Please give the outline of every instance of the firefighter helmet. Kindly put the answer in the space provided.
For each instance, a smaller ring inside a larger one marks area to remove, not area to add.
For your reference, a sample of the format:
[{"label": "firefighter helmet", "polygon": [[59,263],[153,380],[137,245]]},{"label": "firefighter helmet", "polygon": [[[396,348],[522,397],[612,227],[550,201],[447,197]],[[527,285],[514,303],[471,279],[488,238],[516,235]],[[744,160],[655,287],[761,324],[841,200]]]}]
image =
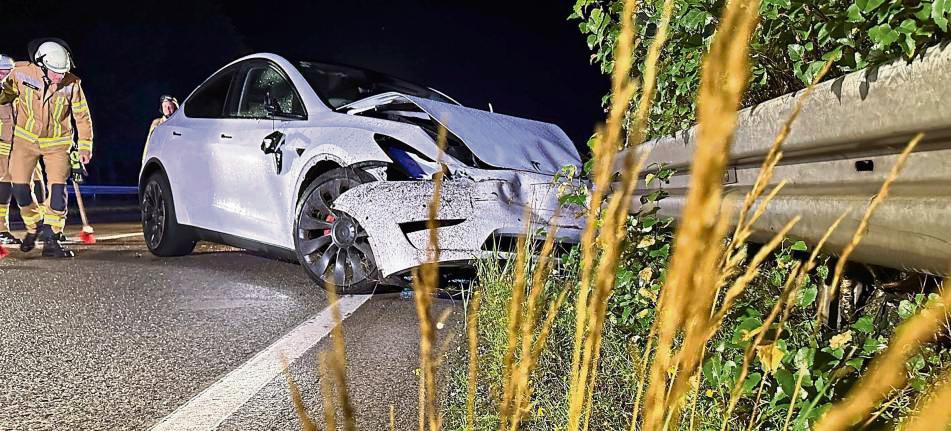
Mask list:
[{"label": "firefighter helmet", "polygon": [[34,56],[35,63],[47,69],[57,73],[67,73],[71,70],[72,62],[69,52],[64,46],[56,42],[48,41],[41,44],[37,49]]},{"label": "firefighter helmet", "polygon": [[14,68],[15,64],[13,58],[9,56],[4,54],[0,54],[0,70],[6,70]]}]

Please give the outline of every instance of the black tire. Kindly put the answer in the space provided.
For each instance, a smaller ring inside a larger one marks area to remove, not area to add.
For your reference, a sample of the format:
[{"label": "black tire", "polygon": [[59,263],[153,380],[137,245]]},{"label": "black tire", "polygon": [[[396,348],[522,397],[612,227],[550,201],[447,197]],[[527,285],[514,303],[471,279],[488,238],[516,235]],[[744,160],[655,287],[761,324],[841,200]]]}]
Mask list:
[{"label": "black tire", "polygon": [[374,181],[373,177],[364,171],[351,168],[337,168],[320,175],[305,190],[297,206],[294,230],[295,251],[299,261],[313,280],[326,289],[334,288],[339,294],[364,294],[373,292],[380,283],[381,277],[365,230],[357,220],[342,211],[331,209],[334,200],[345,191],[362,184]]},{"label": "black tire", "polygon": [[140,205],[142,214],[142,221],[143,233],[147,247],[154,255],[162,257],[174,257],[187,255],[192,252],[197,242],[194,233],[186,226],[180,225],[177,221],[171,190],[168,180],[163,173],[154,173],[148,178],[143,189]]}]

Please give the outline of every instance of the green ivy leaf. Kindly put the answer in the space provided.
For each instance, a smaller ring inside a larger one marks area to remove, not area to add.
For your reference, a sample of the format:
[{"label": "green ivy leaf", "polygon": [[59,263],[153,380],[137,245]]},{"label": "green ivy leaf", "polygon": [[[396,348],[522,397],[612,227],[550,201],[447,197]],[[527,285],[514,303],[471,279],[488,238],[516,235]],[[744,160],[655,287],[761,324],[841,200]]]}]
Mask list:
[{"label": "green ivy leaf", "polygon": [[899,316],[904,320],[910,317],[915,314],[917,308],[914,304],[907,300],[903,300],[899,303],[898,312]]},{"label": "green ivy leaf", "polygon": [[751,394],[755,388],[759,385],[762,379],[762,375],[758,372],[754,372],[749,374],[743,384],[743,388],[742,390],[744,394]]},{"label": "green ivy leaf", "polygon": [[919,372],[925,368],[925,359],[921,354],[917,354],[908,360],[907,365],[909,370],[915,372]]},{"label": "green ivy leaf", "polygon": [[861,370],[863,365],[864,365],[864,359],[862,358],[854,358],[847,361],[846,364],[851,367],[857,370]]},{"label": "green ivy leaf", "polygon": [[664,245],[664,246],[649,252],[649,257],[660,258],[667,258],[669,255],[670,243]]},{"label": "green ivy leaf", "polygon": [[803,252],[808,250],[808,247],[804,241],[797,241],[789,248],[792,249],[790,250]]},{"label": "green ivy leaf", "polygon": [[897,41],[899,37],[899,33],[893,29],[889,24],[885,23],[871,28],[868,33],[871,40],[879,47],[886,48]]},{"label": "green ivy leaf", "polygon": [[867,334],[871,334],[874,330],[874,319],[870,316],[863,316],[855,322],[852,326],[854,330]]},{"label": "green ivy leaf", "polygon": [[951,1],[947,0],[935,0],[931,9],[931,18],[941,30],[947,32],[948,30],[948,20],[946,17],[948,10],[951,9]]},{"label": "green ivy leaf", "polygon": [[914,16],[921,21],[927,20],[931,18],[932,8],[932,4],[923,1],[921,10],[917,11]]},{"label": "green ivy leaf", "polygon": [[812,348],[803,347],[798,350],[795,356],[794,360],[794,364],[798,370],[807,370],[812,368],[814,361],[815,354],[815,350]]},{"label": "green ivy leaf", "polygon": [[795,383],[796,377],[794,377],[792,373],[784,368],[781,368],[774,373],[774,376],[780,387],[783,393],[791,397],[795,387]]},{"label": "green ivy leaf", "polygon": [[866,12],[870,12],[876,9],[883,4],[886,0],[857,0],[857,4],[862,10]]},{"label": "green ivy leaf", "polygon": [[863,346],[863,354],[871,356],[875,354],[884,348],[886,345],[879,340],[875,338],[869,337],[865,342]]},{"label": "green ivy leaf", "polygon": [[812,286],[801,289],[798,293],[797,304],[800,307],[807,307],[812,305],[815,301],[817,297],[818,291],[817,287]]},{"label": "green ivy leaf", "polygon": [[848,22],[858,23],[865,22],[865,18],[861,13],[861,8],[856,4],[851,4],[847,10],[847,16]]}]

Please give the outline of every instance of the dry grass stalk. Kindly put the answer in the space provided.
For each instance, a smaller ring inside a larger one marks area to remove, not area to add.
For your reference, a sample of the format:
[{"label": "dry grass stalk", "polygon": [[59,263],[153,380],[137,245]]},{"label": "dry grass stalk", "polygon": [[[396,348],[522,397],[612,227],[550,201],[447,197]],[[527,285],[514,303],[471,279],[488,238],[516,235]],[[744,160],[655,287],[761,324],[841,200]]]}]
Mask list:
[{"label": "dry grass stalk", "polygon": [[[505,354],[503,358],[503,371],[502,375],[503,389],[503,396],[499,407],[500,419],[499,430],[507,429],[512,414],[511,404],[515,394],[515,387],[512,374],[515,361],[516,351],[518,347],[519,333],[523,316],[522,309],[524,300],[525,286],[527,282],[527,261],[529,253],[527,236],[520,236],[517,242],[517,252],[513,284],[512,296],[509,309],[507,324],[507,344]],[[530,208],[526,208],[524,216],[525,222],[525,231],[529,232],[531,228],[531,222]]]},{"label": "dry grass stalk", "polygon": [[326,354],[321,354],[319,360],[320,390],[323,403],[324,415],[326,430],[337,430],[336,419],[336,403],[334,399],[333,377],[330,371],[331,365],[327,362],[331,361]]},{"label": "dry grass stalk", "polygon": [[951,369],[947,369],[940,380],[942,383],[928,396],[929,398],[926,403],[922,406],[917,415],[909,419],[903,429],[907,431],[926,431],[938,429],[947,429],[947,425],[951,423],[951,383]]},{"label": "dry grass stalk", "polygon": [[309,415],[303,400],[298,386],[294,380],[292,374],[290,373],[288,363],[286,357],[281,358],[282,371],[288,383],[292,403],[301,425],[301,429],[304,431],[316,431],[317,429],[316,424]]},{"label": "dry grass stalk", "polygon": [[[420,431],[425,430],[427,423],[430,431],[435,431],[441,429],[441,419],[437,408],[436,389],[436,365],[434,345],[436,341],[435,322],[432,313],[432,299],[438,286],[439,272],[438,262],[439,256],[438,227],[437,220],[444,178],[444,171],[440,170],[433,177],[433,194],[428,209],[427,229],[429,234],[429,260],[414,271],[414,302],[420,326],[420,354],[419,411],[418,424]],[[441,164],[443,150],[446,144],[448,131],[440,126],[437,136],[437,145],[440,151],[436,161]]]},{"label": "dry grass stalk", "polygon": [[[581,310],[587,310],[596,251],[596,239],[601,210],[601,206],[612,178],[612,165],[617,152],[624,120],[630,101],[636,90],[636,85],[629,80],[632,67],[635,34],[633,20],[637,7],[637,0],[625,0],[621,18],[621,28],[615,53],[615,62],[612,74],[612,99],[606,126],[599,129],[593,149],[594,171],[593,187],[585,226],[581,240],[582,253],[579,291],[576,299],[575,330],[571,374],[571,386],[576,387],[581,364],[581,351],[587,330],[587,315]],[[569,407],[569,417],[577,417],[581,410],[582,400],[570,396]],[[575,423],[570,429],[578,429]]]},{"label": "dry grass stalk", "polygon": [[798,375],[797,379],[791,399],[790,403],[784,423],[783,431],[787,431],[791,420],[800,391],[802,387],[802,383],[804,378],[806,374],[803,370],[798,370]]},{"label": "dry grass stalk", "polygon": [[395,420],[395,406],[392,404],[390,404],[389,409],[389,419],[390,431],[396,431]]},{"label": "dry grass stalk", "polygon": [[342,318],[335,286],[326,290],[334,325],[331,331],[331,336],[333,343],[333,350],[330,354],[328,361],[329,369],[333,377],[334,387],[337,399],[336,403],[342,411],[344,431],[356,431],[355,415],[348,392],[346,372],[346,354],[345,343],[342,325]]},{"label": "dry grass stalk", "polygon": [[[515,368],[515,372],[510,380],[510,384],[514,385],[512,411],[509,429],[513,430],[517,429],[528,403],[528,381],[534,365],[531,355],[534,339],[538,301],[545,289],[545,284],[551,269],[551,259],[557,234],[557,229],[555,225],[550,225],[536,265],[533,273],[529,296],[527,300],[527,311],[522,318],[520,336],[522,344],[519,353],[519,361]],[[558,216],[557,211],[551,220],[556,220]]]},{"label": "dry grass stalk", "polygon": [[[624,117],[637,86],[631,79],[632,59],[635,35],[633,20],[638,4],[636,0],[627,0],[624,4],[612,81],[613,99],[606,126],[599,133],[600,139],[595,149],[595,186],[582,243],[582,264],[581,285],[576,306],[576,329],[569,394],[568,430],[577,430],[581,424],[587,429],[600,355],[602,333],[607,301],[613,291],[617,264],[631,197],[645,157],[636,157],[633,151],[628,151],[623,164],[621,190],[614,193],[608,204],[608,211],[601,229],[609,234],[601,236],[601,260],[595,273],[594,257],[598,252],[594,239],[601,214],[601,206],[611,177],[617,148],[622,146],[621,137]],[[673,5],[672,0],[665,0],[658,32],[650,45],[642,83],[643,91],[626,142],[637,144],[643,139],[643,132],[653,100],[659,56],[666,42]],[[588,294],[595,295],[589,302]]]},{"label": "dry grass stalk", "polygon": [[689,365],[696,360],[707,338],[698,334],[707,332],[710,308],[717,278],[716,264],[720,258],[720,244],[725,227],[718,221],[722,197],[722,176],[740,101],[749,79],[749,43],[758,19],[759,2],[755,0],[735,0],[727,3],[719,29],[704,62],[698,104],[698,143],[692,164],[687,199],[674,244],[674,252],[662,292],[662,305],[658,315],[657,350],[649,379],[643,429],[656,430],[663,426],[665,413],[679,410],[684,383],[695,371],[695,367],[680,367],[669,400],[667,394],[667,370],[673,368],[673,341],[683,330],[685,337],[683,352],[698,351],[696,357],[678,355],[679,361]]},{"label": "dry grass stalk", "polygon": [[475,418],[475,400],[477,389],[478,365],[478,313],[481,306],[482,290],[476,289],[472,297],[469,313],[467,317],[468,364],[468,375],[466,413],[466,429],[470,430],[474,430]]},{"label": "dry grass stalk", "polygon": [[918,351],[921,344],[932,340],[943,325],[951,310],[951,289],[942,289],[940,299],[932,303],[898,327],[887,348],[873,361],[868,370],[854,386],[844,400],[837,403],[821,417],[815,427],[817,431],[847,430],[868,416],[879,402],[893,389],[904,387],[907,379],[906,366],[907,360]]},{"label": "dry grass stalk", "polygon": [[[744,353],[744,361],[738,378],[732,392],[728,407],[724,415],[723,425],[724,429],[737,404],[755,352],[755,347],[762,345],[766,334],[781,311],[783,312],[778,324],[777,334],[781,334],[791,309],[792,300],[805,281],[805,277],[811,272],[815,265],[815,261],[820,251],[828,239],[850,212],[848,209],[834,221],[821,238],[804,264],[796,263],[791,270],[782,290],[780,297],[763,323],[756,331],[755,339]],[[754,267],[760,265],[754,262],[749,266]],[[794,405],[794,401],[790,408],[790,415]]]},{"label": "dry grass stalk", "polygon": [[665,0],[661,10],[661,19],[654,39],[649,47],[645,62],[641,93],[636,112],[629,128],[626,143],[635,145],[640,144],[643,139],[649,113],[656,89],[657,67],[660,55],[668,37],[670,22],[674,4],[673,0]]},{"label": "dry grass stalk", "polygon": [[891,185],[897,178],[904,166],[909,156],[918,144],[924,138],[924,133],[917,133],[910,141],[904,150],[899,156],[882,185],[879,191],[872,199],[867,207],[864,215],[860,222],[856,231],[851,239],[843,249],[836,264],[832,281],[829,288],[829,294],[821,296],[823,303],[820,304],[820,310],[825,308],[827,299],[835,296],[848,258],[864,237],[868,229],[870,219],[876,210],[888,196]]},{"label": "dry grass stalk", "polygon": [[[731,397],[723,417],[721,430],[725,430],[729,420],[742,394],[744,384],[749,373],[749,368],[756,353],[756,348],[762,345],[765,337],[770,327],[795,289],[795,284],[796,278],[790,275],[785,282],[780,297],[774,305],[770,313],[761,325],[756,331],[755,337],[747,347],[744,353],[744,360],[738,376],[731,393]],[[801,269],[801,263],[795,262],[790,274],[795,274]],[[761,381],[766,381],[765,376]]]}]

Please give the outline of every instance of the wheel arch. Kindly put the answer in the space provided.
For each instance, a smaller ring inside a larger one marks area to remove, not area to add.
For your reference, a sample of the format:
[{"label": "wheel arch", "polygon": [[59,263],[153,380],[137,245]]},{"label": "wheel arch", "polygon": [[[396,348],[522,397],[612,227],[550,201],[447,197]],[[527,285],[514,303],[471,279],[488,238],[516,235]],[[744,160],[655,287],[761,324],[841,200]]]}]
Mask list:
[{"label": "wheel arch", "polygon": [[147,180],[155,173],[160,173],[170,180],[168,177],[165,167],[158,159],[153,157],[145,163],[139,177],[138,188],[139,199],[141,200]]}]

